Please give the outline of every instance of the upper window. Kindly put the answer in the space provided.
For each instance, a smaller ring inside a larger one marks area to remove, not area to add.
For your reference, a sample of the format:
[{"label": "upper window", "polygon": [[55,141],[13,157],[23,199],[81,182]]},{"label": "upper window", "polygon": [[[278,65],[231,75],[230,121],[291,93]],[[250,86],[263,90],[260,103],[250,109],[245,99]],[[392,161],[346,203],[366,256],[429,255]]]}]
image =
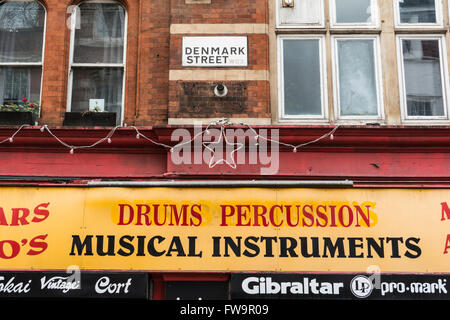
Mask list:
[{"label": "upper window", "polygon": [[358,27],[362,28],[373,27],[378,27],[378,6],[376,0],[331,0],[330,3],[331,21],[333,27]]},{"label": "upper window", "polygon": [[447,109],[448,107],[446,94],[448,86],[448,82],[446,57],[446,53],[443,36],[411,36],[403,35],[398,37],[398,44],[400,75],[399,74],[403,117],[407,120],[427,120],[429,119],[444,120],[448,119]]},{"label": "upper window", "polygon": [[369,35],[365,36],[360,35],[358,36],[333,36],[333,48],[334,82],[336,115],[340,119],[379,119],[383,117],[383,108],[380,55],[378,36]]},{"label": "upper window", "polygon": [[90,110],[114,112],[119,122],[122,118],[123,106],[123,99],[125,59],[125,46],[126,12],[123,6],[117,2],[109,1],[89,2],[80,3],[78,10],[73,11],[75,15],[80,15],[80,17],[73,17],[80,21],[80,26],[72,31],[72,36],[68,110],[81,112]]},{"label": "upper window", "polygon": [[394,1],[396,16],[396,26],[401,27],[419,27],[443,27],[442,8],[442,0],[396,0]]},{"label": "upper window", "polygon": [[324,28],[324,5],[323,0],[276,0],[277,6],[277,26],[280,28]]},{"label": "upper window", "polygon": [[326,119],[326,104],[326,78],[325,61],[324,36],[319,35],[315,36],[292,36],[287,35],[279,37],[279,75],[281,92],[280,96],[280,114],[282,119],[299,119],[322,120]]},{"label": "upper window", "polygon": [[20,104],[24,98],[32,102],[40,102],[42,70],[43,51],[45,20],[46,13],[44,8],[38,1],[10,1],[0,3],[0,104],[9,104],[7,103]]}]

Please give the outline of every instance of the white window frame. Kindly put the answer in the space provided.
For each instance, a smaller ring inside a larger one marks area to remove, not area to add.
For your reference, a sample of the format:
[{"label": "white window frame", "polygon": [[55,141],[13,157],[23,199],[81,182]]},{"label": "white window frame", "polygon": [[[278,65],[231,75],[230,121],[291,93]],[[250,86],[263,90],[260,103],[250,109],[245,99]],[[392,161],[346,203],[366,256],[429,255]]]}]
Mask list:
[{"label": "white window frame", "polygon": [[442,28],[444,27],[443,20],[443,7],[442,0],[435,0],[436,23],[401,23],[400,16],[399,0],[393,0],[394,11],[394,15],[395,27],[402,29],[415,29],[413,28],[429,29]]},{"label": "white window frame", "polygon": [[[45,49],[46,30],[47,26],[47,10],[41,1],[37,0],[8,0],[4,2],[37,2],[44,10],[44,21],[43,38],[42,53],[40,62],[0,62],[0,67],[10,67],[8,66],[15,67],[31,67],[36,66],[41,67],[41,71],[40,92],[39,105],[41,105],[42,96],[43,80],[44,59]],[[39,110],[38,118],[40,117],[41,109],[40,107]]]},{"label": "white window frame", "polygon": [[[385,116],[384,109],[383,86],[382,75],[381,52],[380,47],[380,37],[377,35],[363,35],[359,34],[357,35],[336,35],[332,36],[332,54],[333,76],[333,86],[334,106],[335,118],[338,120],[384,120]],[[372,40],[374,45],[373,44],[374,51],[373,49],[375,68],[375,75],[377,99],[377,115],[364,115],[342,116],[340,112],[340,101],[339,62],[338,41],[340,40]]]},{"label": "white window frame", "polygon": [[[416,35],[405,34],[403,35],[397,35],[396,39],[397,45],[397,54],[398,70],[399,84],[400,100],[402,121],[407,123],[416,122],[414,123],[448,122],[449,118],[449,98],[448,93],[450,88],[449,83],[447,55],[446,48],[445,35]],[[407,105],[406,88],[404,68],[402,40],[438,40],[439,45],[440,63],[440,68],[442,88],[443,100],[444,116],[408,116],[407,111]]]},{"label": "white window frame", "polygon": [[[297,122],[306,121],[309,123],[328,123],[328,101],[327,78],[327,68],[325,35],[279,35],[277,41],[277,47],[278,81],[278,118],[280,122]],[[286,115],[284,112],[284,84],[283,51],[283,42],[286,40],[318,40],[319,43],[321,87],[321,115]]]},{"label": "white window frame", "polygon": [[[281,29],[306,29],[304,28],[316,29],[325,28],[325,13],[324,0],[317,0],[315,1],[319,1],[320,5],[320,13],[319,20],[320,18],[320,23],[316,24],[301,23],[295,24],[281,24],[280,13],[282,0],[275,0],[276,22],[276,28]],[[294,1],[294,5],[295,7],[295,2],[300,0],[293,0]]]},{"label": "white window frame", "polygon": [[[123,68],[122,99],[122,107],[119,116],[119,122],[121,126],[124,119],[125,99],[126,71],[126,61],[128,25],[128,13],[126,9],[119,1],[111,0],[86,0],[81,2],[76,6],[79,6],[84,3],[114,3],[120,5],[124,8],[125,13],[124,26],[124,46],[123,59],[122,63],[75,63],[73,60],[74,56],[75,42],[75,36],[76,28],[71,29],[70,40],[69,67],[68,84],[68,90],[66,107],[66,111],[69,112],[71,111],[72,96],[73,82],[73,68],[81,67],[88,68]],[[80,12],[80,8],[72,11],[72,21],[77,21],[76,14]]]},{"label": "white window frame", "polygon": [[379,15],[378,0],[371,0],[371,12],[372,22],[370,23],[360,22],[362,23],[338,23],[336,13],[336,0],[329,0],[330,22],[330,26],[333,28],[349,28],[356,29],[354,28],[363,29],[374,29],[380,27],[379,19]]}]

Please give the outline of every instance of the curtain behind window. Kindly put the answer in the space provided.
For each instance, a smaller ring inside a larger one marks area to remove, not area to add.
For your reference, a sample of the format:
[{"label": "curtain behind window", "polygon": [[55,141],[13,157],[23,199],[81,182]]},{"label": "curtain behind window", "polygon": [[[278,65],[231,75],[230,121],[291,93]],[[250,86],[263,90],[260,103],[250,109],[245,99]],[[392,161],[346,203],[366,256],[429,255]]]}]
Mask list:
[{"label": "curtain behind window", "polygon": [[5,2],[0,5],[0,62],[41,62],[42,58],[43,40],[43,36],[45,20],[45,10],[38,2]]},{"label": "curtain behind window", "polygon": [[43,42],[45,21],[45,10],[43,6],[36,1],[16,1],[0,3],[0,61],[2,65],[0,68],[0,104],[13,103],[20,104],[24,98],[32,102],[38,103],[40,99]]},{"label": "curtain behind window", "polygon": [[121,115],[123,95],[125,32],[126,11],[119,3],[98,3],[88,2],[79,5],[80,23],[80,29],[75,30],[73,49],[72,74],[72,92],[71,111],[88,111],[91,101],[102,101],[104,105],[104,111],[116,112],[118,121]]},{"label": "curtain behind window", "polygon": [[125,10],[121,5],[114,3],[84,3],[80,5],[80,18],[81,28],[75,32],[74,57],[74,63],[123,63],[125,15]]}]

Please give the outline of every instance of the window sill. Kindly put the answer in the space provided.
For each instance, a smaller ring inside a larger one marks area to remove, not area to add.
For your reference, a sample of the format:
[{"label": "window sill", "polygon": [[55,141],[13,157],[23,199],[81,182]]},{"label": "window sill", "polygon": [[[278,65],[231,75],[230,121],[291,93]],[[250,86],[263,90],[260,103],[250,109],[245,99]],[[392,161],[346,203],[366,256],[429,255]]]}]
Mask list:
[{"label": "window sill", "polygon": [[63,126],[90,126],[88,127],[97,126],[116,126],[117,120],[116,113],[112,112],[66,112],[64,119]]},{"label": "window sill", "polygon": [[279,35],[288,34],[324,34],[324,36],[327,32],[327,30],[325,27],[311,28],[312,27],[306,28],[296,28],[290,27],[288,28],[279,28],[275,29],[275,34]]},{"label": "window sill", "polygon": [[443,26],[433,27],[426,27],[422,28],[418,26],[404,27],[402,27],[396,26],[394,30],[395,34],[445,34],[449,30],[446,28],[441,27]]},{"label": "window sill", "polygon": [[381,34],[382,30],[379,28],[334,28],[330,29],[330,35],[343,34]]},{"label": "window sill", "polygon": [[34,125],[36,120],[36,116],[31,112],[7,112],[3,111],[1,112],[0,113],[0,125],[3,126],[7,126],[28,125]]},{"label": "window sill", "polygon": [[[207,125],[215,121],[222,119],[223,118],[168,118],[168,125],[196,125],[201,123],[203,125]],[[232,123],[237,124],[244,123],[250,125],[271,125],[271,118],[229,118],[228,120]]]},{"label": "window sill", "polygon": [[404,119],[402,121],[402,125],[407,126],[447,126],[450,124],[450,120],[438,119],[426,119],[422,120],[416,119],[412,119],[408,120]]},{"label": "window sill", "polygon": [[295,118],[282,118],[275,121],[274,120],[274,124],[285,125],[328,125],[333,124],[331,123],[333,122],[328,119],[315,119]]}]

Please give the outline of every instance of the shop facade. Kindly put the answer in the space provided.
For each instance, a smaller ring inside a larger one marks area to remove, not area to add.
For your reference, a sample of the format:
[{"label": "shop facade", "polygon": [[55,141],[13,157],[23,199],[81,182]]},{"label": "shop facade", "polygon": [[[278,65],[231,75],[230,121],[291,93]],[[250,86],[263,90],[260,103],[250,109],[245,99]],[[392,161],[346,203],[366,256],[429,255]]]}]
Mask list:
[{"label": "shop facade", "polygon": [[351,8],[339,1],[241,1],[211,0],[46,2],[7,1],[0,5],[4,23],[0,36],[1,106],[14,105],[40,109],[29,122],[8,123],[0,127],[0,197],[0,297],[49,298],[107,298],[151,300],[203,299],[447,299],[450,202],[450,156],[447,48],[449,9],[447,1],[429,1],[421,7],[415,1],[363,1]]}]

